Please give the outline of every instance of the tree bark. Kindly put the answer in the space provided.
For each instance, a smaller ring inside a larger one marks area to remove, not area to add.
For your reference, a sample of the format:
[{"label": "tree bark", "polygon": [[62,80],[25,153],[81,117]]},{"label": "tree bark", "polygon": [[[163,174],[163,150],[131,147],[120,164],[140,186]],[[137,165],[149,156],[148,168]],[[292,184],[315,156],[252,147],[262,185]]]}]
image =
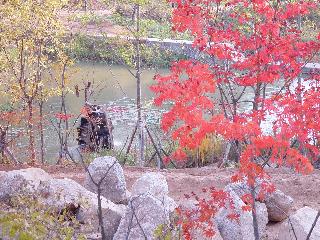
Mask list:
[{"label": "tree bark", "polygon": [[136,89],[137,93],[136,100],[137,109],[138,125],[139,146],[139,158],[138,165],[143,167],[144,163],[144,132],[142,116],[141,101],[141,63],[140,42],[140,35],[139,37],[140,31],[140,6],[138,3],[136,6],[136,35],[137,33],[136,42]]},{"label": "tree bark", "polygon": [[33,126],[33,108],[32,101],[28,101],[28,126],[29,144],[30,164],[33,165],[35,164],[36,160],[35,143],[34,131]]},{"label": "tree bark", "polygon": [[219,164],[219,168],[223,168],[226,164],[228,162],[228,158],[230,151],[231,147],[231,143],[230,140],[227,144],[224,156],[222,160],[220,166]]},{"label": "tree bark", "polygon": [[98,213],[99,223],[101,230],[101,234],[102,240],[107,240],[106,233],[104,228],[103,217],[102,207],[101,200],[101,187],[99,184],[97,187],[98,209]]},{"label": "tree bark", "polygon": [[[60,164],[61,161],[64,156],[65,156],[68,149],[68,138],[69,124],[68,119],[65,119],[64,134],[63,132],[62,123],[62,119],[59,119],[58,126],[58,132],[60,143],[60,147],[59,158],[57,164]],[[61,93],[60,98],[61,102],[60,109],[60,113],[62,113],[66,116],[67,115],[67,111],[65,101],[66,96],[65,87],[65,78],[66,66],[66,62],[63,67],[63,70],[61,76]]]},{"label": "tree bark", "polygon": [[39,103],[39,115],[40,119],[39,123],[40,139],[40,153],[41,163],[43,164],[45,162],[44,158],[45,152],[44,147],[45,149],[44,142],[44,135],[43,118],[43,105],[44,103],[42,99],[41,99]]},{"label": "tree bark", "polygon": [[253,222],[254,234],[255,240],[259,240],[260,239],[259,232],[257,216],[256,210],[255,199],[255,191],[254,187],[251,188],[252,202],[253,200],[252,207],[252,212]]}]

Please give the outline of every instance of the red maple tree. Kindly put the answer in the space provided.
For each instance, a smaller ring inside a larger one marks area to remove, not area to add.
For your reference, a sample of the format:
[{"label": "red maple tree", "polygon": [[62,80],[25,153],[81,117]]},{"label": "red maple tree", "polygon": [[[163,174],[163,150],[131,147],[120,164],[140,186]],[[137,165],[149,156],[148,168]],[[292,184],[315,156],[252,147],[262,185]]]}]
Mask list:
[{"label": "red maple tree", "polygon": [[[164,131],[171,133],[173,139],[178,141],[180,146],[173,158],[185,158],[184,150],[198,147],[207,134],[215,134],[224,138],[226,142],[236,149],[240,165],[238,172],[231,180],[236,181],[245,181],[252,187],[258,179],[263,180],[269,177],[263,168],[271,162],[292,167],[298,172],[309,173],[313,170],[312,161],[317,161],[319,157],[320,87],[319,73],[302,74],[307,65],[320,51],[320,33],[313,39],[305,39],[301,26],[302,19],[320,6],[317,0],[298,1],[236,0],[170,0],[175,5],[172,19],[174,31],[189,32],[193,38],[193,47],[201,53],[201,60],[182,60],[172,64],[171,73],[166,76],[154,76],[157,83],[151,89],[156,93],[155,104],[160,105],[167,101],[173,105],[163,116],[161,124]],[[264,128],[266,121],[271,127],[268,132]],[[272,186],[267,186],[261,190],[271,191]],[[267,91],[271,85],[274,91]],[[188,236],[188,230],[184,233]],[[264,192],[258,193],[263,196]]]}]

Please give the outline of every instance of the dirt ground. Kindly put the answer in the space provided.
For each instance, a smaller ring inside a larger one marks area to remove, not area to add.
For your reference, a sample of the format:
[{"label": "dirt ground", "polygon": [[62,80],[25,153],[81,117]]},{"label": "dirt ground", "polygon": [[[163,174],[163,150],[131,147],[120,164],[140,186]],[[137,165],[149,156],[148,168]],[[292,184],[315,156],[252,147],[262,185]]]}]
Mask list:
[{"label": "dirt ground", "polygon": [[[179,169],[159,170],[151,168],[125,167],[124,170],[128,190],[131,190],[132,185],[144,172],[160,172],[165,175],[168,182],[170,194],[169,195],[179,203],[186,201],[184,195],[193,192],[200,196],[203,196],[202,188],[207,188],[212,186],[216,188],[222,188],[230,182],[230,178],[236,170],[234,169],[220,169],[215,166],[209,166],[209,167],[186,169]],[[317,210],[320,209],[320,170],[315,170],[311,175],[300,175],[289,169],[282,168],[284,169],[271,169],[267,170],[276,186],[279,189],[294,199],[294,207],[291,212],[293,212],[304,206],[309,206]],[[82,184],[85,177],[85,172],[82,167],[71,165],[67,165],[65,166],[39,166],[56,178],[70,178]],[[279,224],[268,224],[267,232],[268,234],[268,239],[273,240],[277,239],[277,234],[279,230]],[[0,171],[6,171],[23,168],[27,168],[29,166],[16,166],[0,165]]]}]

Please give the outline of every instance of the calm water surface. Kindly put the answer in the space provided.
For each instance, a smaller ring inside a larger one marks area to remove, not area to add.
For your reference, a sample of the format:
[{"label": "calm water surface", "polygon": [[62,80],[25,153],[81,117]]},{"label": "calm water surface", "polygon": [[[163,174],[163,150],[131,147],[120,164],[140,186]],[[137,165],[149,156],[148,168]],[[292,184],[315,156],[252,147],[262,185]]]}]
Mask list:
[{"label": "calm water surface", "polygon": [[[136,110],[135,106],[136,86],[135,78],[129,72],[125,67],[119,66],[110,66],[105,64],[91,63],[81,63],[74,66],[70,75],[70,80],[73,86],[78,85],[80,89],[83,88],[85,82],[91,82],[93,89],[92,95],[89,99],[90,103],[105,105],[109,116],[112,120],[114,127],[114,138],[115,146],[119,148],[124,144],[128,136],[130,136],[136,123]],[[168,69],[162,69],[158,70],[144,70],[142,74],[142,80],[141,85],[144,114],[147,124],[158,124],[160,120],[161,114],[166,110],[157,108],[152,104],[154,95],[149,89],[151,85],[155,83],[153,79],[154,75],[158,73],[168,73]],[[59,147],[58,144],[57,134],[49,122],[45,131],[46,159],[52,162],[56,161]],[[79,98],[74,94],[70,93],[67,97],[66,102],[69,113],[78,116],[84,104],[84,98],[82,93]],[[54,120],[54,113],[60,112],[59,108],[60,102],[58,97],[52,97],[47,103],[46,110],[50,112],[51,119]],[[76,145],[76,128],[79,124],[74,121],[74,127],[72,132],[70,145]],[[272,115],[263,124],[263,128],[267,130],[271,127]],[[253,94],[249,88],[244,97],[249,100],[253,98]],[[279,89],[275,86],[268,86],[267,95]],[[243,110],[251,109],[251,104],[242,105]],[[21,144],[22,148],[26,144]]]}]

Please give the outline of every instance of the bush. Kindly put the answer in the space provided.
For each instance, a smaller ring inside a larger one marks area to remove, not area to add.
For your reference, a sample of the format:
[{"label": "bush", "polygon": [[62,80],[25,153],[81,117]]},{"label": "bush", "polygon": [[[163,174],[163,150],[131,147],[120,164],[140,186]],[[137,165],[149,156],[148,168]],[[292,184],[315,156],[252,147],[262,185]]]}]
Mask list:
[{"label": "bush", "polygon": [[63,239],[67,240],[76,239],[81,240],[86,237],[75,230],[79,228],[79,224],[74,217],[66,211],[59,214],[41,203],[33,196],[26,196],[20,195],[10,200],[10,206],[1,206],[0,215],[0,238],[24,240]]}]

